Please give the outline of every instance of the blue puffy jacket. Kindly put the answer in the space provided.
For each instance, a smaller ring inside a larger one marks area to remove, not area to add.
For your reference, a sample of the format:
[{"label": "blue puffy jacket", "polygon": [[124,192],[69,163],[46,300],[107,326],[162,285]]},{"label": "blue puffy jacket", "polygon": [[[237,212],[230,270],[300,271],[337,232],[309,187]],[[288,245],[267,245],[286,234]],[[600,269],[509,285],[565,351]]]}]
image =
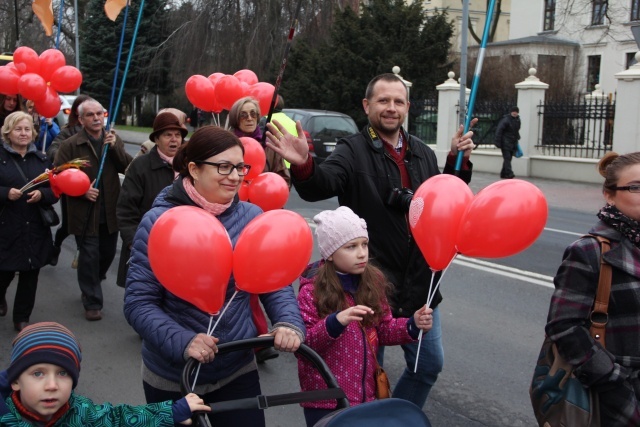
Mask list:
[{"label": "blue puffy jacket", "polygon": [[[171,208],[182,205],[195,205],[186,194],[182,182],[179,178],[170,186],[160,192],[151,209],[144,216],[134,237],[125,294],[124,313],[129,323],[143,338],[142,356],[145,366],[159,377],[178,383],[185,363],[185,349],[198,333],[206,333],[210,318],[208,314],[200,310],[190,303],[177,297],[165,289],[154,276],[148,259],[147,246],[150,230],[160,215]],[[239,291],[212,334],[220,340],[218,344],[256,337],[257,331],[251,317],[248,292]],[[261,302],[273,324],[280,322],[285,323],[305,334],[305,328],[292,286],[290,285],[278,291],[260,295]],[[213,383],[228,377],[253,360],[253,351],[247,350],[217,355],[212,363],[201,365],[198,383]],[[260,208],[250,203],[234,201],[232,205],[218,218],[226,229],[234,247],[241,232],[248,223],[262,212]],[[224,307],[236,290],[233,276],[229,281]]]}]

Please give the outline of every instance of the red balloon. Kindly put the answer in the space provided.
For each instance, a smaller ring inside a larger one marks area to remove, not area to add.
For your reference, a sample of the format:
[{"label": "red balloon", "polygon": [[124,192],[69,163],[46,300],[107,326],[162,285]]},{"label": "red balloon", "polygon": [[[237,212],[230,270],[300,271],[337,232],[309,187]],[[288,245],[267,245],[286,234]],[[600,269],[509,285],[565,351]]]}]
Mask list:
[{"label": "red balloon", "polygon": [[24,98],[35,101],[41,100],[45,98],[48,85],[40,75],[33,73],[26,73],[19,78],[18,87],[19,92]]},{"label": "red balloon", "polygon": [[0,66],[0,94],[9,95],[15,95],[19,93],[18,84],[20,75],[15,72],[10,68],[6,66]]},{"label": "red balloon", "polygon": [[50,182],[51,188],[56,196],[56,197],[60,197],[61,194],[65,194],[69,196],[76,197],[84,195],[89,189],[90,185],[90,181],[85,172],[75,168],[69,168],[57,174],[50,173]]},{"label": "red balloon", "polygon": [[60,50],[56,49],[48,49],[43,52],[39,57],[40,69],[40,74],[45,81],[50,81],[51,76],[56,70],[60,68],[66,64],[66,60],[63,54]]},{"label": "red balloon", "polygon": [[248,95],[254,98],[258,101],[262,115],[267,115],[270,108],[271,103],[275,89],[275,87],[269,83],[264,82],[260,82],[253,85],[249,88]]},{"label": "red balloon", "polygon": [[285,180],[280,175],[270,172],[265,172],[252,180],[248,190],[248,196],[251,203],[258,205],[264,212],[283,208],[287,201],[289,196],[289,188]]},{"label": "red balloon", "polygon": [[495,258],[510,256],[522,251],[531,245],[543,231],[547,218],[548,212],[547,203],[544,195],[537,187],[530,183],[522,180],[514,179],[496,182],[481,190],[474,198],[463,216],[457,238],[456,245],[459,253],[468,256]]},{"label": "red balloon", "polygon": [[167,290],[182,299],[189,302],[205,312],[213,315],[219,311],[223,304],[232,268],[233,254],[231,242],[224,226],[212,215],[202,209],[192,206],[178,206],[163,213],[154,224],[149,235],[148,244],[148,254],[151,267],[156,277]]},{"label": "red balloon", "polygon": [[425,259],[432,270],[437,271],[445,269],[456,254],[456,240],[461,219],[473,197],[473,193],[461,179],[452,175],[441,174],[432,177],[420,185],[413,197],[409,212],[409,222],[412,233]]},{"label": "red balloon", "polygon": [[242,201],[249,201],[248,190],[250,183],[250,181],[244,180],[241,185],[238,192],[239,199]]},{"label": "red balloon", "polygon": [[219,79],[225,75],[224,73],[217,72],[208,76],[208,78],[214,86],[215,88],[215,85]]},{"label": "red balloon", "polygon": [[35,102],[35,108],[38,113],[43,116],[47,118],[52,118],[56,116],[60,111],[61,102],[58,93],[51,87],[47,86],[44,98]]},{"label": "red balloon", "polygon": [[297,213],[286,210],[274,210],[260,215],[252,220],[241,233],[235,246],[233,258],[233,273],[238,289],[252,293],[265,293],[278,290],[296,280],[306,267],[312,254],[313,242],[311,230],[305,219]]},{"label": "red balloon", "polygon": [[39,73],[40,69],[40,64],[38,55],[33,49],[23,46],[16,49],[13,54],[14,63],[17,69],[21,74],[30,73]]},{"label": "red balloon", "polygon": [[259,82],[259,80],[256,74],[252,71],[248,69],[242,69],[233,74],[240,82],[244,82],[245,83],[249,86],[253,85]]},{"label": "red balloon", "polygon": [[266,164],[266,154],[261,144],[253,138],[249,137],[239,137],[244,147],[244,163],[251,166],[249,173],[244,177],[245,181],[254,179],[263,172]]},{"label": "red balloon", "polygon": [[50,81],[51,85],[56,91],[64,93],[72,92],[78,89],[82,82],[82,73],[76,68],[68,64],[57,69],[51,76]]},{"label": "red balloon", "polygon": [[14,62],[9,62],[4,66],[13,72],[19,77],[22,75],[15,65]]},{"label": "red balloon", "polygon": [[225,75],[218,80],[215,86],[215,95],[220,106],[226,110],[230,110],[234,103],[243,96],[243,90],[239,80],[235,77],[230,75]]},{"label": "red balloon", "polygon": [[185,92],[190,102],[203,111],[211,111],[210,106],[211,101],[214,97],[214,87],[208,79],[201,75],[192,75],[187,81],[185,85]]}]

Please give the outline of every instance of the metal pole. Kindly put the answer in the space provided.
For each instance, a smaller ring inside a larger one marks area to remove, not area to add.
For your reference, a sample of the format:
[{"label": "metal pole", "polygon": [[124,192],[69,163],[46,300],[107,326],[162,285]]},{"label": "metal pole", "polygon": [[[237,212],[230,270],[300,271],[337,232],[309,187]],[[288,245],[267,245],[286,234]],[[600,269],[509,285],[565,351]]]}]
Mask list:
[{"label": "metal pole", "polygon": [[[75,34],[75,63],[78,70],[80,69],[79,50],[79,32],[78,9],[78,4],[77,0],[74,0],[74,4]],[[80,87],[77,88],[76,93],[78,96],[80,93]]]},{"label": "metal pole", "polygon": [[468,32],[469,10],[469,0],[463,0],[461,35],[461,46],[460,69],[460,87],[459,110],[459,123],[462,124],[465,122],[466,114],[466,85],[468,54]]},{"label": "metal pole", "polygon": [[[479,85],[481,72],[490,30],[491,22],[493,18],[496,0],[491,0],[487,11],[483,35],[474,74],[470,96],[468,110],[466,116],[463,133],[466,133],[469,129]],[[457,155],[455,167],[455,173],[458,174],[461,169],[464,152],[459,151]]]},{"label": "metal pole", "polygon": [[20,40],[19,31],[18,9],[18,7],[17,0],[14,0],[14,11],[15,23],[16,37],[16,41],[15,48],[19,47]]}]

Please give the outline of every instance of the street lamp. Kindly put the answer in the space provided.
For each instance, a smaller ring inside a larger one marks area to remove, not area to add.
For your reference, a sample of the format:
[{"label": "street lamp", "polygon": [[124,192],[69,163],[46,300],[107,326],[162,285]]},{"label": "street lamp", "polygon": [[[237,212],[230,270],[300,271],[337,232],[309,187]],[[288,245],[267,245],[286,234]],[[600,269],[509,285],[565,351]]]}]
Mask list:
[{"label": "street lamp", "polygon": [[[393,66],[392,68],[392,72],[404,83],[407,88],[407,93],[408,101],[410,101],[410,89],[412,86],[412,82],[407,81],[400,76],[399,74],[400,70],[400,66]],[[408,132],[408,120],[409,114],[406,114],[405,117],[403,125],[404,129]]]}]

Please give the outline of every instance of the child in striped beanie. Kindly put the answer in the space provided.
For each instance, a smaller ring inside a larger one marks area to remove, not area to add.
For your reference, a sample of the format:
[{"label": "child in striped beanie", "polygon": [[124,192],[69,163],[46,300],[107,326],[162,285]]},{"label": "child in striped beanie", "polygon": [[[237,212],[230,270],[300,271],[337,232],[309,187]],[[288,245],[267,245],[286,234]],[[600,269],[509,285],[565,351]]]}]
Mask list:
[{"label": "child in striped beanie", "polygon": [[0,413],[0,426],[70,426],[103,425],[172,426],[176,423],[189,424],[192,411],[211,411],[196,394],[190,394],[174,403],[170,401],[137,406],[104,404],[96,405],[90,399],[73,393],[73,389],[77,386],[82,356],[80,345],[71,331],[56,322],[43,322],[27,326],[14,338],[10,364],[6,372],[6,377],[13,391],[5,401],[9,412],[5,414]]}]

